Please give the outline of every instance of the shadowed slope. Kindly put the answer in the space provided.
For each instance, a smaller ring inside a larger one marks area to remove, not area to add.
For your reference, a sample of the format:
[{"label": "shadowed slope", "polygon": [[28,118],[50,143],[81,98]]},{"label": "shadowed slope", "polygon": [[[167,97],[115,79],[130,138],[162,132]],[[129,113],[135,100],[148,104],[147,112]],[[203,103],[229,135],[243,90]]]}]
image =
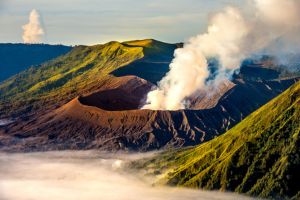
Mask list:
[{"label": "shadowed slope", "polygon": [[300,169],[300,94],[300,82],[298,82],[284,93],[261,108],[252,114],[236,126],[223,135],[211,141],[197,147],[179,151],[163,153],[152,159],[136,163],[142,168],[147,168],[156,171],[161,171],[164,175],[160,182],[167,184],[197,188],[229,190],[261,197],[268,197],[281,199],[286,197],[300,199],[300,187],[297,183],[300,178],[299,167]]},{"label": "shadowed slope", "polygon": [[142,78],[151,82],[155,84],[162,79],[169,70],[169,65],[173,58],[173,55],[176,48],[182,47],[182,44],[169,44],[154,40],[139,40],[135,41],[124,42],[123,44],[132,47],[136,46],[137,47],[144,47],[145,56],[141,59],[127,65],[112,72],[113,75],[117,76],[134,75]]}]

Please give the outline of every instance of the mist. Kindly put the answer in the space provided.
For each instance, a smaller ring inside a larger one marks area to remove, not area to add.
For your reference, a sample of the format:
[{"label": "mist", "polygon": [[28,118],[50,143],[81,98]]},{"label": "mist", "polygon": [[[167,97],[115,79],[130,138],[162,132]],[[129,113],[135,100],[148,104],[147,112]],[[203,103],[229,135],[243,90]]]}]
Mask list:
[{"label": "mist", "polygon": [[33,9],[30,13],[29,18],[29,22],[22,27],[23,29],[23,36],[22,36],[24,44],[25,43],[40,43],[43,41],[43,37],[45,34],[45,32],[41,24],[40,20],[40,16],[37,10]]},{"label": "mist", "polygon": [[107,154],[94,151],[64,151],[60,152],[54,152],[15,154],[0,153],[0,200],[53,200],[53,199],[66,200],[138,200],[142,199],[147,200],[187,200],[191,199],[202,200],[249,200],[253,198],[241,196],[236,194],[219,192],[213,192],[165,187],[155,187],[151,186],[156,177],[150,178],[146,178],[137,172],[133,174],[128,172],[123,168],[126,162],[144,157],[151,156],[151,154]]},{"label": "mist", "polygon": [[[212,15],[208,24],[207,31],[189,39],[184,45],[184,47],[175,51],[173,60],[170,65],[170,69],[166,76],[158,83],[158,87],[148,93],[146,104],[142,109],[165,110],[174,110],[185,109],[189,107],[188,97],[200,90],[206,90],[209,88],[217,88],[220,83],[231,77],[235,70],[239,69],[243,60],[254,55],[265,54],[269,54],[276,57],[278,61],[284,61],[283,64],[290,64],[283,58],[292,53],[299,53],[300,15],[300,1],[296,0],[250,0],[252,3],[252,8],[248,8],[247,12],[244,10],[230,6],[226,7],[221,11]],[[212,58],[217,59],[219,63],[217,73],[213,80],[207,81],[210,76],[208,60]]]}]

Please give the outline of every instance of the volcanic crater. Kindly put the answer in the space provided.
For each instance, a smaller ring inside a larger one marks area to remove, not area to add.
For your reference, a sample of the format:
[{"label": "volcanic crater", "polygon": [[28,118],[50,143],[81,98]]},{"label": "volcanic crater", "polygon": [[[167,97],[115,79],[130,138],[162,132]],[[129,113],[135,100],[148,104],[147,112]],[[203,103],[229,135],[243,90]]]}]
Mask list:
[{"label": "volcanic crater", "polygon": [[79,102],[84,105],[91,106],[99,108],[103,110],[112,111],[117,111],[138,110],[145,104],[147,93],[155,86],[150,83],[142,79],[138,79],[137,77],[127,77],[130,79],[126,85],[121,85],[120,87],[104,90],[99,91],[85,96],[78,97]]},{"label": "volcanic crater", "polygon": [[9,125],[13,137],[9,138],[7,134],[2,146],[8,148],[1,150],[19,151],[61,150],[66,149],[98,149],[112,151],[124,150],[145,151],[171,147],[178,147],[196,145],[212,139],[226,131],[258,108],[283,91],[299,79],[260,81],[246,81],[238,79],[224,83],[214,95],[201,95],[193,99],[190,109],[173,111],[161,110],[148,110],[140,109],[145,102],[147,93],[155,86],[151,83],[136,76],[113,77],[98,90],[75,98],[68,103],[45,115],[21,125]]}]

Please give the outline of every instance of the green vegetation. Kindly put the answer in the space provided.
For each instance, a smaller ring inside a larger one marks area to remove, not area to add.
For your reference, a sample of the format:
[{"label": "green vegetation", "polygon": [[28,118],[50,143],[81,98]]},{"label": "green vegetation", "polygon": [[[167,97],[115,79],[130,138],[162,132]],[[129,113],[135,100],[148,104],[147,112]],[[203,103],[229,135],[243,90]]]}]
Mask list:
[{"label": "green vegetation", "polygon": [[174,51],[175,49],[183,46],[184,45],[180,43],[176,44],[170,44],[151,39],[146,39],[148,40],[139,40],[133,41],[123,42],[124,45],[129,46],[136,46],[143,47],[144,49],[145,55],[144,60],[150,62],[167,62],[169,63],[173,58]]},{"label": "green vegetation", "polygon": [[[69,53],[40,65],[32,67],[14,76],[0,84],[0,116],[4,117],[9,116],[17,116],[49,106],[56,107],[65,103],[75,97],[99,88],[111,77],[116,74],[112,73],[121,68],[125,68],[135,62],[142,61],[139,65],[134,67],[133,71],[125,70],[123,75],[140,75],[134,71],[138,66],[142,74],[141,65],[152,66],[146,71],[150,74],[155,74],[155,77],[147,76],[146,79],[153,82],[162,77],[168,69],[168,63],[171,61],[174,50],[179,46],[148,39],[146,40],[131,41],[122,43],[116,42],[110,42],[102,45],[88,46],[75,46]],[[162,60],[166,61],[166,63],[156,62]],[[162,67],[164,70],[157,70]]]},{"label": "green vegetation", "polygon": [[65,102],[76,96],[100,87],[103,82],[111,77],[110,73],[119,68],[125,66],[134,61],[143,58],[145,55],[143,46],[128,45],[117,42],[110,42],[104,45],[86,46],[80,46],[74,47],[72,51],[56,59],[40,65],[33,67],[14,76],[4,82],[0,86],[0,116],[19,115],[49,105],[61,105],[62,102]]},{"label": "green vegetation", "polygon": [[299,134],[300,130],[300,82],[298,82],[284,93],[253,113],[236,126],[223,135],[211,141],[197,147],[166,152],[160,154],[151,159],[142,160],[132,164],[140,168],[146,168],[149,174],[159,174],[160,179],[157,183],[196,188],[202,188],[212,190],[219,189],[225,191],[232,191],[265,198],[271,198],[278,199],[289,198],[300,199],[300,186],[298,183],[300,179],[300,138]]}]

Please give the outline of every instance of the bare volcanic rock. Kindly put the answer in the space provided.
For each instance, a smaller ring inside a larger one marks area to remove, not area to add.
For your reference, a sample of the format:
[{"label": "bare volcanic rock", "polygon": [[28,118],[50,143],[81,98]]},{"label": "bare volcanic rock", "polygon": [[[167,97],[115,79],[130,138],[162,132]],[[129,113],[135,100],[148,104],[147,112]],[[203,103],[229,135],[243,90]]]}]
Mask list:
[{"label": "bare volcanic rock", "polygon": [[179,147],[199,144],[212,139],[223,133],[258,108],[282,92],[298,80],[294,79],[276,81],[259,81],[255,82],[238,80],[226,83],[214,94],[209,97],[214,97],[213,104],[209,104],[209,98],[205,97],[201,98],[202,94],[191,100],[195,109],[202,108],[200,110],[158,111],[139,109],[145,99],[146,93],[152,89],[152,84],[140,78],[133,76],[126,76],[113,79],[99,90],[90,94],[78,97],[61,107],[47,114],[23,123],[13,123],[0,130],[0,149],[10,151],[32,151],[66,149],[97,149],[114,151],[119,150],[133,150],[144,151],[172,147]]},{"label": "bare volcanic rock", "polygon": [[8,125],[5,129],[0,130],[0,149],[11,151],[28,151],[70,149],[97,149],[114,151],[119,150],[134,150],[145,151],[170,147],[179,147],[199,144],[212,139],[221,134],[239,122],[245,117],[296,82],[296,79],[277,81],[247,82],[241,81],[227,82],[222,85],[219,90],[215,90],[217,94],[211,94],[210,97],[214,97],[214,106],[210,105],[207,97],[202,98],[198,96],[191,101],[195,108],[205,108],[205,103],[209,109],[193,110],[163,111],[143,110],[139,109],[147,93],[154,85],[140,78],[133,76],[127,76],[113,79],[98,91],[85,96],[78,97],[54,111],[24,123]]}]

